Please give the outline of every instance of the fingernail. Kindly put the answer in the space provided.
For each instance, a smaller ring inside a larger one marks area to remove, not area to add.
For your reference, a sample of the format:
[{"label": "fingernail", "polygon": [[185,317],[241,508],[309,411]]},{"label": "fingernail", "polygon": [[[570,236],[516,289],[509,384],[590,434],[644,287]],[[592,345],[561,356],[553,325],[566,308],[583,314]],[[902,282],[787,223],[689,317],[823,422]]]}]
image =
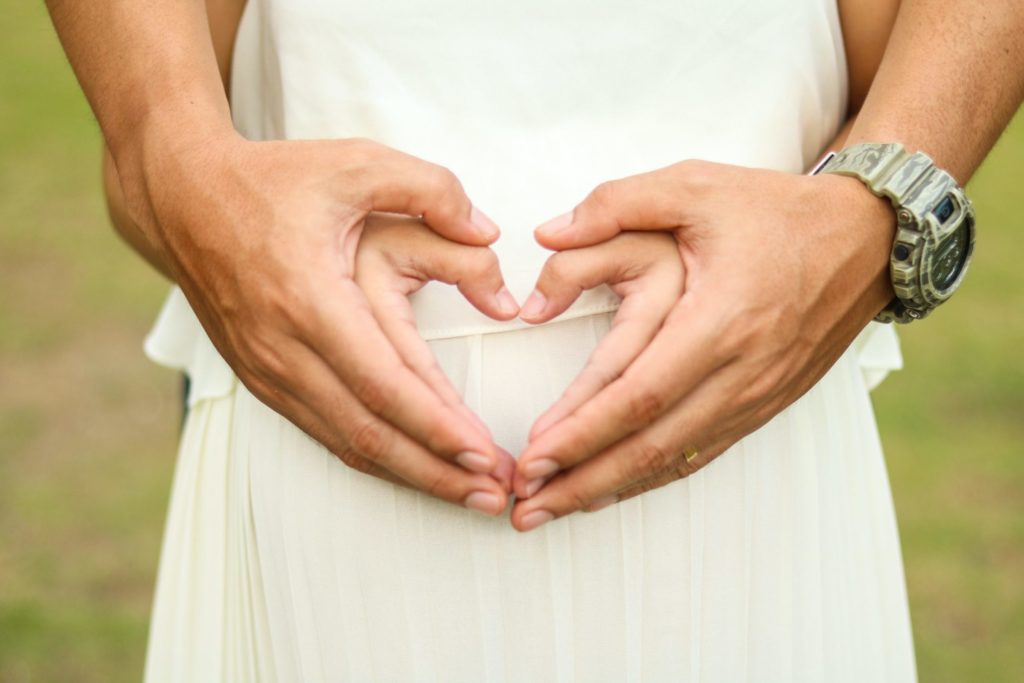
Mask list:
[{"label": "fingernail", "polygon": [[500,234],[500,230],[496,223],[476,207],[472,206],[470,220],[477,228],[479,233],[486,239],[491,240],[497,238]]},{"label": "fingernail", "polygon": [[528,531],[538,527],[554,519],[553,514],[545,510],[535,510],[523,516],[521,521],[522,531]]},{"label": "fingernail", "polygon": [[500,499],[497,495],[489,492],[477,491],[468,495],[464,501],[465,507],[481,512],[488,515],[496,515],[501,509]]},{"label": "fingernail", "polygon": [[520,310],[520,317],[526,319],[536,318],[540,316],[547,304],[547,298],[538,290],[534,290],[527,299]]},{"label": "fingernail", "polygon": [[519,306],[513,295],[511,293],[506,287],[504,287],[497,293],[497,299],[501,312],[506,315],[515,315],[519,310]]},{"label": "fingernail", "polygon": [[526,487],[526,497],[528,498],[533,496],[545,482],[547,480],[542,477],[534,479],[527,482]]},{"label": "fingernail", "polygon": [[609,506],[618,501],[618,495],[610,495],[599,499],[598,499],[583,509],[587,512],[595,512]]},{"label": "fingernail", "polygon": [[489,473],[494,469],[495,463],[493,459],[483,454],[469,451],[458,454],[455,459],[462,467],[475,472],[484,473]]},{"label": "fingernail", "polygon": [[528,480],[532,480],[545,477],[554,473],[559,469],[558,463],[549,458],[542,458],[526,464],[523,470],[523,474]]},{"label": "fingernail", "polygon": [[536,230],[538,233],[542,233],[546,235],[554,235],[569,227],[573,221],[573,212],[571,211],[554,218],[540,225]]}]

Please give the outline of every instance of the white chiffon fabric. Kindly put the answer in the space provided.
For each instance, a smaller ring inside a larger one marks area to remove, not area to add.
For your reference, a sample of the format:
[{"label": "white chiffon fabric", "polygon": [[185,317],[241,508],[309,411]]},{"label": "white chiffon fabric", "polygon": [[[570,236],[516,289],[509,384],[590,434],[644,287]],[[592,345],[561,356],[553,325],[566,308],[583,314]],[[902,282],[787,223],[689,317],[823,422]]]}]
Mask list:
[{"label": "white chiffon fabric", "polygon": [[[189,373],[192,385],[159,570],[145,681],[520,682],[659,681],[914,681],[914,657],[895,517],[868,390],[902,362],[893,329],[872,324],[810,393],[695,475],[595,513],[570,515],[526,534],[513,531],[506,516],[490,518],[356,472],[249,394],[214,349],[179,290],[173,289],[145,345],[150,358]],[[505,230],[496,248],[513,293],[524,299],[546,255],[530,238],[535,224],[569,209],[597,183],[694,157],[802,172],[835,133],[845,110],[846,70],[836,6],[827,0],[562,2],[249,0],[237,40],[231,97],[236,126],[251,139],[367,137],[452,168],[474,201]],[[609,326],[617,301],[608,288],[593,290],[553,323],[535,327],[484,319],[450,288],[431,284],[414,297],[417,322],[442,366],[500,444],[517,454],[532,421],[559,396]]]}]

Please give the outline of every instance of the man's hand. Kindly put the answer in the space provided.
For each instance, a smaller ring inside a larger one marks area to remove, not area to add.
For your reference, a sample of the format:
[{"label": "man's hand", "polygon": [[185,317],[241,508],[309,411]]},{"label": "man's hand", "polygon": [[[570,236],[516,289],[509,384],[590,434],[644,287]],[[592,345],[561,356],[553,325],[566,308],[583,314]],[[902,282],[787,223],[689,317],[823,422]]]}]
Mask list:
[{"label": "man's hand", "polygon": [[895,221],[890,205],[872,195],[859,181],[835,176],[805,176],[692,161],[599,185],[575,210],[538,228],[537,237],[549,249],[569,249],[606,240],[623,230],[659,230],[673,234],[686,272],[685,288],[650,343],[623,372],[619,366],[590,367],[590,375],[604,378],[604,385],[591,398],[554,423],[535,430],[517,465],[517,476],[527,480],[554,476],[533,497],[515,504],[512,521],[522,531],[578,510],[594,510],[691,474],[763,424],[807,391],[834,363],[858,333],[893,296],[886,269]]},{"label": "man's hand", "polygon": [[[245,385],[259,398],[357,469],[392,481],[400,480],[440,498],[497,515],[507,504],[506,487],[489,475],[497,469],[501,455],[484,428],[449,391],[439,393],[436,378],[411,349],[390,338],[355,279],[357,246],[371,210],[423,216],[423,222],[446,237],[483,246],[498,237],[497,227],[472,206],[457,179],[446,169],[367,140],[252,142],[231,136],[214,138],[200,147],[156,155],[143,166],[143,181],[125,194],[132,217],[166,256],[172,272],[215,345]],[[487,311],[501,317],[514,317],[518,307],[506,301],[506,308]]]}]

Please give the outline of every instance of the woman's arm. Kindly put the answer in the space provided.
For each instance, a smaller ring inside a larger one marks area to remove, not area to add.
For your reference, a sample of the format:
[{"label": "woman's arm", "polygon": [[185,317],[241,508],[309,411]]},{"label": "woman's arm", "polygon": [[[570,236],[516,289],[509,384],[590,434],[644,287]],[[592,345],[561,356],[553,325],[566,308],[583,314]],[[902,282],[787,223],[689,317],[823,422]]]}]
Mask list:
[{"label": "woman's arm", "polygon": [[[115,229],[126,242],[153,267],[169,279],[174,280],[166,255],[160,245],[147,237],[145,233],[129,215],[116,166],[108,146],[104,140],[102,167],[104,191],[110,218]],[[247,0],[207,0],[206,5],[210,36],[225,93],[230,94],[230,76],[235,36]]]}]

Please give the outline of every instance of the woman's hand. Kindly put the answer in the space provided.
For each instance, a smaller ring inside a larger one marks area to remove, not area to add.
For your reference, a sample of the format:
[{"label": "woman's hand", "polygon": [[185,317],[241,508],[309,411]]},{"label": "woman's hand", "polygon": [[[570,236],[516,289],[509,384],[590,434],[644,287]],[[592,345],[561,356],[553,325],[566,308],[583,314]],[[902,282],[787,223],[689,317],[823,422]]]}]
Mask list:
[{"label": "woman's hand", "polygon": [[508,498],[505,488],[489,475],[504,457],[476,421],[436,390],[437,382],[416,372],[418,362],[395,347],[355,278],[357,247],[370,211],[386,211],[418,216],[435,231],[455,240],[484,246],[498,237],[497,227],[473,207],[456,177],[449,170],[365,139],[249,142],[233,134],[207,137],[202,144],[175,141],[173,134],[151,148],[141,144],[131,163],[118,168],[127,213],[164,260],[221,355],[253,394],[358,470],[393,481],[400,481],[448,501],[498,514]]},{"label": "woman's hand", "polygon": [[[405,361],[446,404],[473,422],[489,440],[491,435],[483,422],[465,404],[419,333],[409,297],[432,279],[456,286],[466,299],[484,314],[499,320],[513,319],[519,311],[519,306],[505,285],[496,256],[490,248],[456,243],[439,236],[420,220],[395,214],[371,213],[367,218],[356,256],[355,282],[364,291],[374,315],[388,339]],[[479,472],[489,472],[509,492],[515,461],[512,455],[497,446],[497,467],[468,453],[455,458],[464,468]],[[507,499],[503,497],[493,505],[504,509]],[[451,476],[461,476],[459,471],[452,469]]]},{"label": "woman's hand", "polygon": [[528,479],[556,475],[536,495],[515,505],[512,522],[522,531],[578,510],[594,510],[689,475],[772,418],[816,383],[893,294],[886,272],[896,219],[890,206],[870,193],[859,181],[834,175],[808,176],[689,161],[600,185],[574,211],[537,228],[538,239],[549,248],[568,249],[609,239],[623,230],[661,230],[675,237],[686,271],[686,288],[645,350],[621,373],[612,364],[591,372],[606,381],[602,389],[568,415],[535,434],[519,459],[516,478]]},{"label": "woman's hand", "polygon": [[[556,402],[534,423],[529,440],[534,441],[547,429],[569,415],[599,392],[610,380],[623,372],[653,339],[683,291],[684,271],[676,241],[668,234],[627,232],[596,245],[556,252],[545,263],[534,291],[523,306],[520,317],[530,323],[544,323],[565,311],[583,291],[606,283],[622,300],[609,332],[601,339],[584,368]],[[516,494],[521,500],[533,496],[550,476],[550,471],[528,479],[519,471],[514,481]]]}]

